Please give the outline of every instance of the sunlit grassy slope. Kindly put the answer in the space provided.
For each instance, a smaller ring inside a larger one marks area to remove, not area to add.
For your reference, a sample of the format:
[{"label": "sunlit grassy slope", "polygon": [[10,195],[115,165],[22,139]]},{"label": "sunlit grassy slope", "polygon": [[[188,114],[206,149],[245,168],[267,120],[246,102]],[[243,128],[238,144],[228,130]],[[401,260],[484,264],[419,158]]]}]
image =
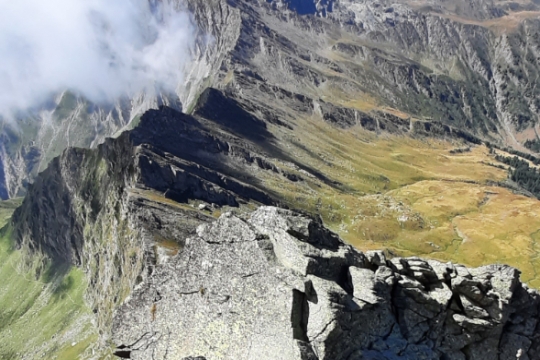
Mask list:
[{"label": "sunlit grassy slope", "polygon": [[[292,137],[284,133],[279,137],[282,144],[298,161],[324,174],[342,185],[336,186],[329,185],[297,169],[298,174],[306,180],[295,184],[268,178],[264,182],[293,207],[320,214],[325,222],[345,239],[360,249],[387,249],[399,256],[421,256],[457,262],[472,266],[494,263],[506,263],[519,268],[523,273],[521,278],[532,286],[540,288],[540,259],[537,252],[540,246],[540,201],[517,194],[504,187],[498,186],[507,180],[507,171],[492,165],[499,165],[485,146],[474,146],[467,152],[452,154],[450,150],[468,146],[459,142],[392,135],[376,135],[360,129],[339,130],[319,120],[310,119],[301,127],[311,130]],[[282,162],[279,166],[295,171],[295,167]]]},{"label": "sunlit grassy slope", "polygon": [[[86,286],[82,272],[77,269],[63,271],[54,271],[49,268],[37,279],[35,268],[39,260],[34,258],[34,264],[28,262],[23,251],[14,249],[9,230],[5,227],[0,234],[0,360],[19,359],[89,359],[93,358],[89,345],[98,338],[91,322],[91,311],[84,305],[83,296]],[[15,207],[20,201],[13,200],[0,203],[0,227],[4,227]]]}]

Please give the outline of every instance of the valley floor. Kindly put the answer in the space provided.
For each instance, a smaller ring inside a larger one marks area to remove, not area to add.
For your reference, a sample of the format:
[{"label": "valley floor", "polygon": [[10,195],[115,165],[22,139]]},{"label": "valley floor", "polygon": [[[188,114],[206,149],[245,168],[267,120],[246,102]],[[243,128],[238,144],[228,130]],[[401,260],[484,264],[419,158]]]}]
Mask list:
[{"label": "valley floor", "polygon": [[[318,169],[340,185],[330,186],[314,177],[302,175],[306,181],[295,183],[273,183],[269,179],[266,185],[275,190],[287,205],[321,215],[324,221],[343,238],[361,250],[382,249],[399,256],[419,256],[477,266],[494,263],[505,263],[522,270],[522,280],[540,289],[540,259],[538,254],[540,235],[540,200],[519,194],[507,178],[507,166],[498,162],[486,146],[470,146],[456,141],[436,140],[424,138],[415,139],[392,135],[375,135],[360,129],[339,130],[320,121],[308,119],[302,128],[312,130],[294,138],[282,135],[280,145],[289,149],[295,158],[312,168]],[[316,154],[305,149],[318,149]]]}]

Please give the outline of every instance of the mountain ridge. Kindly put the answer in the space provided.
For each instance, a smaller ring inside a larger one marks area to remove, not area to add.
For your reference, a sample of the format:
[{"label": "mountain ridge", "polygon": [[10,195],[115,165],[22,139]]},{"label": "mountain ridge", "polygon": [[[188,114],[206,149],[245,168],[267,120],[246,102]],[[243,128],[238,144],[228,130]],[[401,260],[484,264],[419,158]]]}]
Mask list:
[{"label": "mountain ridge", "polygon": [[[479,23],[469,24],[457,18],[450,18],[405,4],[396,5],[386,1],[338,2],[306,2],[317,8],[333,7],[325,16],[303,15],[287,9],[286,2],[232,1],[215,1],[207,3],[191,0],[185,4],[192,13],[199,30],[192,65],[186,72],[186,81],[179,96],[185,111],[190,112],[203,90],[208,87],[241,92],[247,81],[257,83],[257,79],[291,92],[358,110],[374,108],[387,112],[399,112],[413,118],[431,118],[457,128],[465,127],[483,139],[523,149],[525,140],[535,140],[538,107],[534,100],[537,88],[534,62],[538,57],[538,44],[533,35],[540,23],[535,14],[538,5],[531,2],[495,5],[488,1],[475,1],[480,9],[501,8],[492,15],[482,9]],[[35,174],[30,163],[44,157],[46,162],[61,151],[63,147],[24,159],[36,139],[21,139],[23,147],[1,153],[4,172],[3,193],[13,197],[25,179],[32,180]],[[518,19],[515,27],[499,34],[481,21],[499,21],[504,28],[505,17],[523,13],[531,14],[531,18]],[[97,143],[119,130],[114,116],[101,116],[94,122],[105,129]],[[278,105],[271,95],[252,91],[251,100]],[[76,134],[71,144],[92,145]],[[164,97],[164,104],[172,104],[175,100]],[[147,108],[159,103],[148,99]],[[78,119],[76,114],[73,120],[66,121],[66,126]],[[431,6],[444,6],[436,2],[430,2]],[[133,119],[122,122],[121,129]],[[246,89],[238,99],[246,98]]]},{"label": "mountain ridge", "polygon": [[[358,297],[368,296],[364,277],[354,291],[341,273],[351,268],[370,269],[376,265],[404,275],[403,289],[408,289],[409,275],[421,283],[431,279],[435,268],[454,266],[431,261],[394,258],[386,261],[383,253],[368,253],[369,260],[323,227],[322,222],[288,210],[262,208],[251,215],[247,214],[262,203],[278,204],[282,201],[260,183],[261,173],[279,179],[280,184],[302,182],[302,178],[287,173],[273,165],[267,151],[275,150],[271,134],[264,135],[265,123],[257,121],[219,90],[211,90],[202,96],[192,116],[164,107],[146,112],[137,128],[107,141],[94,150],[69,149],[53,161],[48,169],[39,175],[22,204],[13,215],[11,228],[19,247],[37,256],[42,253],[52,260],[52,267],[75,266],[83,270],[88,287],[84,296],[95,317],[101,352],[113,344],[117,357],[142,358],[181,350],[179,358],[190,355],[223,357],[204,347],[169,348],[162,344],[164,329],[138,333],[132,329],[159,326],[155,321],[169,307],[177,309],[179,299],[166,295],[168,290],[153,288],[167,279],[183,282],[192,278],[166,273],[187,258],[192,267],[190,253],[201,251],[202,269],[208,269],[203,258],[219,259],[211,250],[193,245],[206,243],[211,247],[248,243],[259,248],[272,266],[290,268],[291,276],[313,274],[336,282],[328,292],[328,311],[338,317],[332,299],[338,293],[344,300],[356,292]],[[290,358],[345,358],[354,351],[358,359],[389,355],[388,351],[415,356],[431,349],[435,359],[441,351],[459,359],[462,347],[444,347],[442,341],[448,334],[433,343],[411,339],[415,325],[388,312],[384,311],[386,320],[399,322],[401,331],[388,335],[382,327],[381,339],[416,342],[407,352],[402,347],[372,348],[370,342],[352,343],[344,348],[323,345],[312,339],[305,343],[305,327],[324,320],[297,320],[304,325],[293,326],[292,337],[283,338],[283,343],[299,341],[298,352]],[[462,310],[453,310],[448,321],[469,334],[464,346],[489,356],[499,345],[490,340],[492,331],[503,331],[498,319],[486,321],[474,304],[484,304],[484,300],[475,298],[469,314],[458,316]],[[496,266],[472,271],[479,276],[485,271],[495,278],[511,272],[505,304],[516,294],[523,295],[526,309],[537,307],[537,294],[518,282],[518,271]],[[179,292],[196,298],[210,296],[219,304],[224,304],[219,286],[225,286],[223,281],[205,284],[210,279],[195,277],[195,282]],[[309,292],[305,287],[294,285],[293,297],[280,300],[289,305]],[[466,280],[466,296],[472,297],[476,286],[490,299],[489,285],[473,285]],[[519,333],[519,346],[510,331],[507,341],[528,351],[528,335]],[[296,254],[272,235],[281,231],[301,253]],[[275,214],[261,217],[262,225],[253,222],[245,229],[244,219],[267,213]],[[224,267],[239,266],[245,270],[242,259],[231,259],[221,261]],[[223,214],[216,223],[213,217],[232,209],[247,215]],[[305,168],[303,176],[322,177],[314,170]],[[280,314],[294,317],[299,310],[294,307]],[[241,123],[231,123],[226,114],[232,114],[234,119],[246,118]],[[171,327],[172,313],[164,318],[163,326]],[[419,273],[409,269],[410,262],[420,266]],[[505,314],[520,310],[501,306]],[[322,259],[310,264],[318,250]],[[377,304],[374,316],[383,316]],[[383,286],[374,279],[373,290]],[[344,185],[330,181],[329,185],[339,188]],[[286,328],[290,325],[286,321],[275,324]],[[187,321],[186,326],[193,329],[199,326]],[[354,326],[352,331],[361,331],[362,326]],[[244,348],[240,346],[234,350],[242,354]],[[209,213],[210,208],[218,209],[219,213]],[[283,224],[292,227],[278,231]],[[245,276],[258,283],[250,273]],[[256,240],[243,239],[253,235]],[[322,281],[307,276],[313,282]],[[417,284],[418,292],[425,288]],[[212,223],[205,228],[199,224]],[[329,329],[324,336],[332,336]]]},{"label": "mountain ridge", "polygon": [[[534,35],[540,20],[528,18],[506,33],[496,33],[491,24],[521,11],[535,11],[536,7],[479,1],[470,18],[450,18],[437,14],[436,0],[427,9],[381,1],[295,1],[185,0],[199,27],[197,55],[185,86],[183,111],[163,105],[102,134],[103,142],[92,140],[92,149],[69,147],[59,153],[35,154],[30,140],[3,134],[0,174],[18,186],[0,185],[0,196],[11,197],[23,181],[29,181],[26,196],[2,234],[23,254],[21,267],[40,281],[51,269],[59,270],[49,283],[58,304],[67,301],[62,294],[77,290],[77,320],[91,318],[92,342],[76,355],[91,358],[155,358],[197,356],[243,358],[246,348],[265,358],[275,357],[277,348],[290,359],[405,359],[409,358],[488,359],[536,358],[540,344],[537,339],[539,295],[519,280],[519,270],[502,264],[469,269],[446,261],[462,258],[477,265],[504,261],[522,267],[525,279],[537,285],[537,201],[523,196],[507,176],[509,168],[496,159],[505,154],[504,143],[519,147],[536,132],[536,68],[532,66],[540,45]],[[351,246],[382,249],[386,252],[360,252]],[[497,213],[492,209],[505,201],[511,205]],[[428,254],[430,261],[405,255]],[[55,338],[47,349],[55,357]],[[52,159],[42,172],[43,157]],[[461,10],[452,9],[452,16],[462,16]],[[16,359],[21,349],[9,349]],[[131,126],[111,139],[106,137]],[[78,107],[84,100],[72,97]],[[260,314],[266,323],[254,321]]]},{"label": "mountain ridge", "polygon": [[504,266],[490,266],[474,269],[415,258],[387,260],[382,252],[359,253],[343,243],[317,221],[290,211],[268,207],[262,207],[243,218],[227,212],[213,223],[199,227],[195,237],[189,239],[181,255],[157,269],[154,275],[126,301],[115,315],[114,340],[122,357],[137,359],[201,355],[208,359],[232,357],[242,359],[257,357],[274,359],[277,351],[283,359],[492,359],[535,358],[538,342],[533,334],[538,315],[539,293],[519,283],[517,270]]}]

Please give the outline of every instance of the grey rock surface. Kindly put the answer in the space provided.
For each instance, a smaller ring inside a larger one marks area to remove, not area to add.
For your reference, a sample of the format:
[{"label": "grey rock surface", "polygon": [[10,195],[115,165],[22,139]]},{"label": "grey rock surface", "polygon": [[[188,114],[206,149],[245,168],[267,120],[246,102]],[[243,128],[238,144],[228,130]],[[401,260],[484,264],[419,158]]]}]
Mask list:
[{"label": "grey rock surface", "polygon": [[133,287],[154,271],[154,267],[179,251],[184,245],[185,239],[194,235],[197,226],[213,219],[211,210],[200,211],[188,204],[195,201],[237,208],[249,202],[256,204],[272,204],[277,203],[256,180],[258,172],[267,172],[285,181],[290,181],[275,168],[264,166],[267,156],[263,148],[247,140],[225,132],[212,129],[212,123],[200,116],[194,117],[164,107],[146,113],[141,120],[140,126],[91,150],[71,148],[53,160],[48,168],[37,177],[22,205],[13,215],[12,224],[17,245],[44,254],[61,268],[67,264],[81,267],[86,274],[89,286],[86,297],[96,316],[103,343],[109,337],[112,311],[129,295]]},{"label": "grey rock surface", "polygon": [[540,294],[529,289],[519,281],[519,271],[507,266],[495,265],[472,269],[416,258],[396,258],[387,260],[379,253],[362,254],[344,243],[317,220],[291,211],[272,207],[263,207],[242,217],[226,212],[217,221],[198,227],[196,236],[188,238],[184,249],[167,263],[156,267],[155,271],[114,314],[113,340],[120,351],[128,351],[131,359],[181,359],[195,353],[210,359],[523,359],[539,359],[538,329]]}]

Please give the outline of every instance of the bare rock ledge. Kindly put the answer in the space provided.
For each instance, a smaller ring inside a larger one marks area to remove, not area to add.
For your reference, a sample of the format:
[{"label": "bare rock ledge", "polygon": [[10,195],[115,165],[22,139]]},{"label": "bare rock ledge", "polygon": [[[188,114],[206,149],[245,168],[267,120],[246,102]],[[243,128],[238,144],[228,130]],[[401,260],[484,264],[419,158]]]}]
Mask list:
[{"label": "bare rock ledge", "polygon": [[196,237],[189,238],[183,251],[155,271],[115,313],[112,334],[118,351],[132,359],[397,359],[540,359],[540,339],[538,327],[540,296],[519,281],[519,270],[503,265],[493,265],[472,269],[460,265],[416,258],[386,258],[382,252],[361,253],[345,243],[318,220],[294,212],[273,207],[262,207],[247,217],[226,213],[213,223],[199,226]]}]

